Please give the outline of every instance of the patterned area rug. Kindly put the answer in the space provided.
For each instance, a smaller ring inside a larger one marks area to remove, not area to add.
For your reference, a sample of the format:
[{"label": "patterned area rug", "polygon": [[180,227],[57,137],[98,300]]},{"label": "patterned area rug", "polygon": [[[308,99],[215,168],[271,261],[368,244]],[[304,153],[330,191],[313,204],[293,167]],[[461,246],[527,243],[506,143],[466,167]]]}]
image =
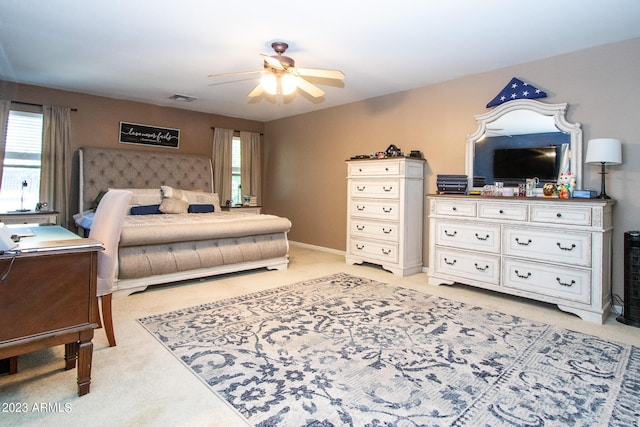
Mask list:
[{"label": "patterned area rug", "polygon": [[636,347],[610,342],[591,336],[373,281],[343,273],[138,320],[141,324],[215,392],[256,426],[636,426],[640,417],[640,351]]}]

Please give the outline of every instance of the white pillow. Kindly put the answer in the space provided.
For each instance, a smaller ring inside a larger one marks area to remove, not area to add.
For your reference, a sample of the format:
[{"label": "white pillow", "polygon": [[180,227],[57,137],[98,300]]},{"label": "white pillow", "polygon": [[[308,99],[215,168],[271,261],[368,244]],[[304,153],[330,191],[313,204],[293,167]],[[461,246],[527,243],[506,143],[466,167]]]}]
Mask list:
[{"label": "white pillow", "polygon": [[188,202],[188,200],[183,190],[179,189],[176,189],[170,186],[163,185],[162,187],[161,185],[161,192],[163,197],[166,198],[182,200],[186,202]]},{"label": "white pillow", "polygon": [[130,206],[143,205],[153,205],[160,204],[162,200],[162,195],[159,189],[155,188],[151,189],[131,189],[125,188],[124,190],[130,191],[132,194],[129,204]]},{"label": "white pillow", "polygon": [[179,199],[171,198],[164,198],[159,208],[160,211],[165,214],[182,214],[188,212],[189,203],[185,201]]}]

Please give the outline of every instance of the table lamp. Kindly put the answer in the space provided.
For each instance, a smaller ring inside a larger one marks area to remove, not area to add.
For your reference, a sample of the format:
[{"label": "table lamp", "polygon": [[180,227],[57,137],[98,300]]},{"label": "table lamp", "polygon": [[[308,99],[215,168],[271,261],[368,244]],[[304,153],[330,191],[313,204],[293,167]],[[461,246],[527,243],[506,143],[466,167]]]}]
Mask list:
[{"label": "table lamp", "polygon": [[606,193],[605,184],[605,164],[617,165],[622,163],[621,148],[621,141],[617,139],[607,138],[591,139],[588,144],[585,162],[592,164],[601,164],[601,191],[597,198],[602,199],[611,199]]}]

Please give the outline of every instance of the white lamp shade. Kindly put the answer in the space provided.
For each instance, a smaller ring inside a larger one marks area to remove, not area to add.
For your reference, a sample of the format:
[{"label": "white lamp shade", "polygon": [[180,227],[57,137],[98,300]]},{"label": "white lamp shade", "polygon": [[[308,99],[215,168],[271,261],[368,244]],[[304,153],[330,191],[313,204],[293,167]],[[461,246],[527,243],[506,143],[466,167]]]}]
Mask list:
[{"label": "white lamp shade", "polygon": [[587,152],[585,162],[588,163],[603,163],[613,165],[622,164],[621,145],[621,141],[617,139],[607,138],[599,138],[590,140],[587,147]]}]

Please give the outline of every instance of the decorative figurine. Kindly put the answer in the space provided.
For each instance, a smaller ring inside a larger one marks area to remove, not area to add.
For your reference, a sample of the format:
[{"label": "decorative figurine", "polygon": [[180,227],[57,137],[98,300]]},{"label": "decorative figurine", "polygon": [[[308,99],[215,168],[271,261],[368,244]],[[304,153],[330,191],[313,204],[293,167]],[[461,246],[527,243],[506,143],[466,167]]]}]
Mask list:
[{"label": "decorative figurine", "polygon": [[561,198],[571,198],[576,185],[576,180],[571,171],[565,173],[561,173],[559,177],[557,185],[559,196]]},{"label": "decorative figurine", "polygon": [[545,183],[543,187],[543,193],[545,197],[557,197],[557,188],[556,184],[550,183]]}]

